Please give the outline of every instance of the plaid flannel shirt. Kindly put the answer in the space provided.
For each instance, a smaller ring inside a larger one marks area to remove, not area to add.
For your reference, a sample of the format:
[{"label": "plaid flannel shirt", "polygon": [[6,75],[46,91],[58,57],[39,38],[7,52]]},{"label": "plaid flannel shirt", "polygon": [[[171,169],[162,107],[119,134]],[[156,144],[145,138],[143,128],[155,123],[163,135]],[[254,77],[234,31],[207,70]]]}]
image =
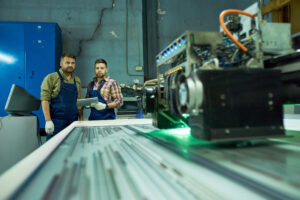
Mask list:
[{"label": "plaid flannel shirt", "polygon": [[[123,97],[122,95],[120,86],[117,81],[114,80],[109,78],[110,77],[105,77],[104,80],[106,81],[100,91],[100,94],[104,100],[108,103],[115,102],[118,106],[119,108],[123,103]],[[97,82],[97,78],[95,77],[88,85],[87,89],[86,98],[89,98],[89,92],[92,85],[94,85],[94,90],[97,90],[98,88],[101,84],[101,82],[99,83]]]}]

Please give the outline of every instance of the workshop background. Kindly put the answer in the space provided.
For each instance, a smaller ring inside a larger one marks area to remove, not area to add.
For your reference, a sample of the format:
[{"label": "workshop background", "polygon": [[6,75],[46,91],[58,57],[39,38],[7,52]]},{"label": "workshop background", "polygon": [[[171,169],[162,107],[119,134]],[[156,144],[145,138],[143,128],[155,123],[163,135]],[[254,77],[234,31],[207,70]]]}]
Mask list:
[{"label": "workshop background", "polygon": [[0,21],[48,22],[53,22],[58,23],[62,33],[62,51],[72,53],[77,56],[76,71],[82,82],[83,86],[87,86],[88,83],[94,75],[93,66],[94,61],[98,58],[103,58],[107,60],[109,69],[109,75],[120,83],[133,84],[136,79],[141,83],[146,79],[156,78],[155,55],[171,41],[187,30],[219,31],[219,23],[218,16],[222,10],[230,8],[243,9],[252,4],[256,0],[190,0],[186,1],[176,0],[154,0],[150,1],[142,0],[89,0],[85,1],[77,0],[67,0],[61,1],[57,0],[47,1],[33,0],[27,1],[15,0],[7,1],[1,0],[0,15]]},{"label": "workshop background", "polygon": [[[0,0],[0,84],[1,88],[0,107],[0,199],[196,199],[300,199],[300,136],[299,132],[300,90],[300,0],[84,0],[53,0],[49,1],[35,0]],[[84,109],[84,120],[74,122],[49,140],[46,140],[44,117],[40,105],[40,87],[44,76],[59,69],[60,56],[62,52],[76,54],[76,74],[82,81],[82,96],[85,97],[87,86],[94,76],[94,61],[103,57],[108,63],[108,75],[121,85],[124,105],[116,110],[116,120],[87,120],[91,109]],[[219,18],[221,12],[227,9],[246,9],[251,18],[227,17],[226,21],[220,23],[229,28],[248,50],[244,51],[226,34],[221,34]],[[261,16],[256,8],[260,10],[265,20],[259,20]],[[256,2],[263,2],[263,7],[257,6]],[[279,24],[267,22],[284,22]]]},{"label": "workshop background", "polygon": [[[214,31],[219,31],[219,21],[218,17],[222,10],[230,8],[243,9],[252,4],[256,0],[218,0],[208,1],[202,0],[176,1],[116,0],[91,0],[85,1],[75,0],[56,1],[58,0],[48,1],[31,0],[29,1],[14,0],[10,1],[0,1],[0,22],[36,22],[57,23],[56,32],[48,32],[44,25],[41,32],[33,27],[39,24],[32,24],[32,28],[27,28],[23,36],[21,27],[15,28],[11,27],[11,34],[6,25],[2,25],[1,43],[5,44],[0,49],[3,53],[13,52],[23,62],[14,64],[1,63],[1,84],[4,88],[0,103],[0,116],[6,116],[5,104],[10,88],[13,83],[20,85],[39,99],[40,85],[45,75],[59,69],[59,55],[63,52],[69,52],[77,56],[75,73],[82,80],[82,97],[86,95],[86,87],[94,75],[93,65],[96,58],[104,58],[108,63],[109,70],[108,75],[122,84],[131,85],[135,84],[142,85],[145,80],[156,78],[156,71],[155,56],[171,41],[187,30]],[[41,128],[45,126],[41,107],[37,114],[40,119]],[[51,56],[47,48],[43,48],[43,44],[52,45],[51,49],[57,49]],[[84,118],[89,117],[89,110],[84,110]],[[52,38],[56,38],[56,43],[51,42]],[[18,44],[24,42],[24,46]],[[32,35],[31,40],[28,35]],[[12,44],[15,40],[17,44]]]}]

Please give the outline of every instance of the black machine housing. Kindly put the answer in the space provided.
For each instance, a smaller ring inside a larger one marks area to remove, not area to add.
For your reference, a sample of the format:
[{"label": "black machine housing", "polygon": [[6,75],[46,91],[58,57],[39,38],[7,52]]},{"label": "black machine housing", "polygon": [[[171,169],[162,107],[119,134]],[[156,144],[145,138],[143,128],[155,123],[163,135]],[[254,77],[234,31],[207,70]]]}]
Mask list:
[{"label": "black machine housing", "polygon": [[194,137],[212,141],[241,140],[257,138],[274,137],[284,136],[283,124],[281,75],[279,70],[265,69],[252,69],[241,68],[237,69],[211,70],[199,70],[195,73],[203,85],[204,98],[200,113],[196,116],[189,116],[188,123],[191,128],[191,133]]}]

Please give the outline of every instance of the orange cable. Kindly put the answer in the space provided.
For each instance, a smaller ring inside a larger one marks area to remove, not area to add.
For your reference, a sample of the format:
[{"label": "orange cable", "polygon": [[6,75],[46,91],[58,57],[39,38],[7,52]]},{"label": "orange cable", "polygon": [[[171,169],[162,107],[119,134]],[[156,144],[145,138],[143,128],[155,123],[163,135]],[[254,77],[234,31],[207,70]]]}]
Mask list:
[{"label": "orange cable", "polygon": [[254,19],[255,15],[241,10],[233,9],[227,9],[229,10],[225,10],[220,14],[219,18],[220,24],[227,36],[239,47],[242,51],[247,52],[248,50],[244,45],[237,40],[227,28],[224,22],[224,16],[231,13],[240,14],[248,16]]}]

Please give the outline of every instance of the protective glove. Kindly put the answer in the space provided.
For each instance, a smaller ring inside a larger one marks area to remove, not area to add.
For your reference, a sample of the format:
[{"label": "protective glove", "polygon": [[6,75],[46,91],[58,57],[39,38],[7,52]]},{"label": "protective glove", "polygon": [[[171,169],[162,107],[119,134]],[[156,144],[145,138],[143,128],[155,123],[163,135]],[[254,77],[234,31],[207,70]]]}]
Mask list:
[{"label": "protective glove", "polygon": [[90,109],[91,106],[84,106],[85,109]]},{"label": "protective glove", "polygon": [[107,108],[107,104],[106,104],[99,102],[97,103],[93,103],[92,102],[91,107],[93,107],[97,110],[103,110]]},{"label": "protective glove", "polygon": [[54,129],[54,125],[52,121],[53,120],[49,121],[46,121],[45,128],[45,132],[49,135],[53,135]]}]

